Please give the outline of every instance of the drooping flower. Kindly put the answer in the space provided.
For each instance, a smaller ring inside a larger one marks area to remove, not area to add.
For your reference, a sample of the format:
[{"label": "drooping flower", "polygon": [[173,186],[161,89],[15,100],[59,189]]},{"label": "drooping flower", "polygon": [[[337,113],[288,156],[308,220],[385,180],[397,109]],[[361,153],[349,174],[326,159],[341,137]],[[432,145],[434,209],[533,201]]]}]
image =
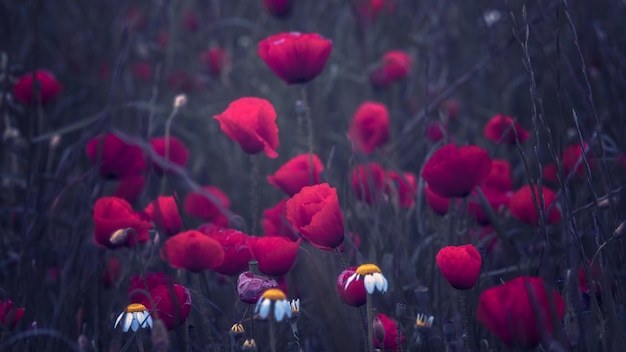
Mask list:
[{"label": "drooping flower", "polygon": [[263,151],[269,158],[276,158],[278,155],[275,150],[279,146],[278,132],[278,128],[275,121],[277,116],[273,106],[270,102],[264,99],[252,97],[244,97],[231,102],[228,107],[222,114],[214,116],[214,119],[218,120],[222,131],[230,138],[239,144],[244,151],[249,154],[255,154]]},{"label": "drooping flower", "polygon": [[373,264],[363,264],[358,267],[355,271],[346,281],[344,289],[348,289],[353,282],[361,279],[362,278],[364,282],[364,286],[368,294],[372,294],[375,290],[375,289],[383,293],[387,292],[388,286],[388,282],[377,265]]},{"label": "drooping flower", "polygon": [[192,303],[190,291],[185,287],[178,284],[166,285],[162,284],[157,286],[150,290],[150,297],[145,297],[141,303],[150,311],[154,320],[161,319],[169,331],[185,323],[191,309]]},{"label": "drooping flower", "polygon": [[[516,191],[509,199],[509,208],[512,216],[532,226],[538,226],[540,221],[539,211],[541,208],[541,200],[539,196],[538,186],[525,185]],[[550,189],[544,186],[542,188],[544,208],[543,213],[545,212],[546,224],[551,224],[560,221],[561,215],[559,210],[555,203],[556,199],[556,193]]]},{"label": "drooping flower", "polygon": [[492,165],[491,170],[485,181],[485,186],[490,188],[497,189],[503,192],[508,192],[513,190],[513,184],[511,168],[509,161],[500,159],[492,159]]},{"label": "drooping flower", "polygon": [[237,281],[237,291],[239,300],[245,303],[252,304],[256,304],[263,293],[268,289],[278,287],[276,280],[265,277],[266,276],[256,275],[249,271],[247,271],[240,274]]},{"label": "drooping flower", "polygon": [[346,285],[349,278],[356,274],[357,267],[353,266],[348,268],[340,273],[337,279],[337,290],[341,299],[347,304],[351,306],[358,307],[366,303],[367,297],[367,292],[363,280],[353,280],[350,285]]},{"label": "drooping flower", "polygon": [[300,191],[304,186],[308,186],[320,183],[320,175],[324,168],[322,163],[317,155],[313,154],[301,154],[284,163],[273,175],[267,176],[268,182],[288,195],[292,196]]},{"label": "drooping flower", "polygon": [[267,237],[249,237],[248,243],[253,256],[258,262],[259,270],[266,275],[281,276],[289,272],[295,263],[296,258],[301,241],[301,239],[295,242],[283,237],[273,236]]},{"label": "drooping flower", "polygon": [[436,262],[446,280],[455,288],[461,290],[471,289],[475,284],[479,276],[482,263],[481,255],[472,244],[460,246],[448,246],[441,249],[436,256]]},{"label": "drooping flower", "polygon": [[199,192],[192,192],[187,195],[184,202],[184,209],[187,214],[191,216],[205,221],[214,223],[220,226],[225,226],[228,224],[228,220],[222,210],[230,208],[230,200],[224,192],[218,188],[213,186],[205,186],[201,188],[206,192],[210,194],[213,198],[210,198]]},{"label": "drooping flower", "polygon": [[300,191],[287,201],[286,206],[286,213],[287,219],[296,231],[313,245],[321,249],[327,250],[331,250],[342,244],[344,239],[344,228],[343,215],[339,203],[336,189],[331,187],[326,183],[303,187]]},{"label": "drooping flower", "polygon": [[277,288],[271,288],[264,291],[254,309],[255,314],[258,314],[260,318],[265,319],[271,315],[271,318],[279,322],[286,318],[291,318],[292,313],[290,304],[284,292]]},{"label": "drooping flower", "polygon": [[130,204],[123,199],[115,197],[101,197],[96,202],[94,206],[94,242],[100,246],[106,247],[112,249],[124,246],[130,247],[140,243],[146,242],[150,239],[148,231],[152,226],[149,221],[143,220],[139,213],[133,210]]},{"label": "drooping flower", "polygon": [[[480,296],[476,315],[476,319],[491,332],[496,335],[509,347],[530,348],[537,346],[541,341],[543,335],[549,336],[554,329],[551,317],[554,313],[559,320],[564,316],[565,306],[563,299],[556,290],[547,291],[542,279],[527,276],[523,276],[514,279],[504,284],[483,291]],[[556,310],[551,310],[552,305]]]},{"label": "drooping flower", "polygon": [[412,57],[407,53],[400,50],[392,50],[385,53],[382,58],[380,67],[371,73],[371,79],[375,87],[385,88],[397,81],[404,79],[409,75],[412,67]]},{"label": "drooping flower", "polygon": [[205,270],[212,270],[222,264],[224,260],[225,254],[223,249],[219,242],[196,230],[190,230],[171,237],[167,239],[164,243],[160,253],[161,258],[171,266],[175,268],[188,270],[192,272],[199,272]]},{"label": "drooping flower", "polygon": [[442,216],[446,215],[448,212],[450,207],[451,201],[449,198],[441,196],[434,192],[427,186],[425,189],[426,202],[428,206],[432,209],[435,214]]},{"label": "drooping flower", "polygon": [[[16,83],[13,87],[13,95],[17,101],[27,105],[31,105],[38,104],[39,100],[43,105],[51,101],[57,97],[61,91],[62,87],[51,72],[41,69],[37,69],[34,76],[38,86],[34,87],[33,73],[29,72],[18,78]],[[33,96],[34,90],[38,96]]]},{"label": "drooping flower", "polygon": [[386,192],[391,199],[397,199],[398,205],[404,208],[411,208],[415,203],[415,198],[417,191],[417,180],[414,174],[407,172],[401,174],[393,170],[387,172]]},{"label": "drooping flower", "polygon": [[217,47],[208,49],[201,53],[201,62],[207,66],[211,75],[215,77],[219,77],[229,64],[230,60],[228,55],[226,51],[220,48]]},{"label": "drooping flower", "polygon": [[212,270],[223,275],[235,275],[247,269],[249,261],[253,258],[249,248],[248,241],[249,236],[242,232],[232,229],[214,229],[207,232],[206,235],[220,243],[224,251],[225,256],[222,264],[215,267]]},{"label": "drooping flower", "polygon": [[353,189],[358,199],[367,203],[372,204],[380,202],[384,197],[386,173],[383,167],[379,163],[373,162],[369,162],[358,166],[352,170],[351,183]]},{"label": "drooping flower", "polygon": [[[151,138],[150,141],[152,147],[157,154],[167,160],[179,166],[184,167],[186,164],[189,157],[189,152],[187,148],[178,138],[170,136],[169,138],[163,137],[159,137]],[[159,174],[163,174],[163,169],[153,162],[152,164],[156,172]],[[165,170],[169,172],[169,169]]]},{"label": "drooping flower", "polygon": [[113,134],[109,133],[104,136],[95,137],[88,142],[86,148],[86,153],[94,166],[99,166],[99,172],[101,176],[108,178],[120,179],[141,174],[146,169],[146,159],[140,147],[123,142],[120,138]]},{"label": "drooping flower", "polygon": [[516,138],[522,143],[529,139],[530,133],[521,126],[516,120],[509,116],[499,114],[492,117],[485,125],[483,131],[485,138],[496,143],[502,143],[512,145],[516,145]]},{"label": "drooping flower", "polygon": [[287,199],[283,199],[274,206],[265,210],[264,209],[261,225],[263,229],[263,234],[266,236],[283,236],[291,239],[295,241],[298,239],[297,233],[295,233],[286,217],[286,207]]},{"label": "drooping flower", "polygon": [[263,0],[263,3],[268,12],[276,17],[281,18],[287,17],[291,13],[293,2],[293,0]]},{"label": "drooping flower", "polygon": [[487,151],[477,146],[465,146],[458,148],[453,144],[448,144],[435,152],[428,160],[423,167],[422,176],[431,190],[439,195],[447,198],[464,197],[468,195],[474,188],[485,180],[491,171],[492,163]]},{"label": "drooping flower", "polygon": [[121,321],[122,325],[123,331],[127,333],[130,328],[135,333],[140,327],[145,328],[152,327],[153,323],[150,313],[144,305],[137,303],[132,303],[126,307],[124,311],[118,316],[114,325],[114,328],[117,328]]},{"label": "drooping flower", "polygon": [[403,343],[405,338],[403,334],[400,331],[400,339],[398,339],[398,330],[397,323],[386,315],[382,313],[378,313],[374,318],[373,324],[379,327],[383,336],[380,340],[379,337],[381,336],[374,336],[374,346],[383,350],[388,351],[398,351],[399,349],[398,342]]},{"label": "drooping flower", "polygon": [[182,230],[182,222],[176,201],[173,196],[159,196],[157,199],[148,204],[148,206],[143,210],[147,217],[163,230],[166,236],[171,236],[176,234]]},{"label": "drooping flower", "polygon": [[8,297],[5,301],[0,301],[0,327],[4,330],[12,329],[16,327],[16,326],[22,318],[25,312],[25,308],[15,308],[12,301]]},{"label": "drooping flower", "polygon": [[371,154],[377,148],[385,144],[389,138],[389,112],[384,104],[377,103],[368,101],[360,105],[352,118],[348,135],[352,143],[352,147],[354,151],[366,154]]},{"label": "drooping flower", "polygon": [[332,50],[332,42],[316,33],[306,34],[307,33],[289,32],[271,36],[259,42],[258,50],[258,54],[265,63],[277,76],[288,84],[301,84],[310,81],[319,75],[323,70]]}]

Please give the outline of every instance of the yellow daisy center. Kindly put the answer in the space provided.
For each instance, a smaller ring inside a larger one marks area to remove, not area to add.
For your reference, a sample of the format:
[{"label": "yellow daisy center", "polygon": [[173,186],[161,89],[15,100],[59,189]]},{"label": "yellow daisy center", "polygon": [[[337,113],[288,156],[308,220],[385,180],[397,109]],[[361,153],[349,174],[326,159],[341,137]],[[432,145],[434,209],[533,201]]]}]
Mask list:
[{"label": "yellow daisy center", "polygon": [[286,299],[286,295],[283,291],[279,289],[272,288],[267,290],[262,294],[263,298],[271,300],[284,300]]},{"label": "yellow daisy center", "polygon": [[141,304],[137,303],[133,303],[133,304],[128,305],[125,310],[128,313],[143,312],[147,310],[145,306]]},{"label": "yellow daisy center", "polygon": [[381,273],[381,271],[379,267],[374,264],[363,264],[356,269],[357,274],[362,276],[377,273]]}]

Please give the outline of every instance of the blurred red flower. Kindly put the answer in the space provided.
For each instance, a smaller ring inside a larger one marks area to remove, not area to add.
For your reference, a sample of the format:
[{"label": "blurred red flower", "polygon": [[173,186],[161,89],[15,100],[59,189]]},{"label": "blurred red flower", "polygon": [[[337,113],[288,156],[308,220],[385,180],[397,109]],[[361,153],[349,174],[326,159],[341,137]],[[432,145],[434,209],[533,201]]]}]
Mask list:
[{"label": "blurred red flower", "polygon": [[239,300],[245,303],[252,304],[256,304],[261,295],[268,289],[278,287],[278,284],[276,280],[265,277],[266,276],[257,275],[249,271],[247,271],[240,274],[237,281],[237,291]]},{"label": "blurred red flower", "polygon": [[212,270],[223,263],[225,256],[224,250],[219,242],[212,238],[196,230],[190,230],[178,234],[167,239],[164,243],[160,253],[162,259],[174,268],[183,269],[193,272],[199,272],[205,270]]},{"label": "blurred red flower", "polygon": [[159,196],[157,199],[148,204],[144,211],[149,220],[150,220],[163,230],[166,236],[173,236],[182,230],[182,222],[176,201],[173,196]]},{"label": "blurred red flower", "polygon": [[367,296],[367,292],[364,285],[364,280],[352,280],[346,288],[346,283],[350,277],[356,273],[357,266],[352,266],[341,272],[337,279],[337,288],[340,298],[347,304],[351,306],[358,307],[366,303]]},{"label": "blurred red flower", "polygon": [[449,210],[451,202],[449,198],[443,197],[432,191],[427,185],[425,189],[426,202],[431,209],[432,209],[434,213],[438,215],[443,216],[447,214]]},{"label": "blurred red flower", "polygon": [[301,191],[288,200],[286,204],[286,213],[287,219],[296,231],[305,239],[318,248],[330,251],[342,244],[344,239],[344,228],[343,215],[340,207],[336,189],[331,187],[326,183],[316,185],[303,187]]},{"label": "blurred red flower", "polygon": [[266,275],[279,276],[287,274],[293,266],[297,255],[301,240],[293,241],[284,237],[276,236],[270,236],[268,237],[249,237],[248,242],[253,258],[258,261],[259,270]]},{"label": "blurred red flower", "polygon": [[409,208],[415,204],[415,198],[417,191],[417,180],[414,174],[407,172],[401,174],[393,170],[387,172],[386,193],[393,199],[397,199],[398,205],[404,208]]},{"label": "blurred red flower", "polygon": [[426,127],[426,136],[429,141],[433,143],[439,142],[440,141],[444,138],[447,133],[447,127],[446,125],[441,123],[442,122],[430,122]]},{"label": "blurred red flower", "polygon": [[[189,158],[189,152],[187,148],[178,138],[170,136],[169,138],[163,137],[150,138],[150,142],[155,153],[167,160],[184,168]],[[153,162],[152,164],[156,172],[159,174],[163,174],[163,169]]]},{"label": "blurred red flower", "polygon": [[249,235],[233,229],[214,229],[205,233],[206,235],[220,243],[224,251],[225,256],[222,264],[215,267],[212,270],[223,275],[235,275],[247,269],[249,261],[253,258],[248,243]]},{"label": "blurred red flower", "polygon": [[99,165],[99,171],[100,175],[107,178],[122,179],[129,176],[133,176],[141,174],[146,168],[146,159],[140,147],[123,142],[120,138],[110,132],[104,136],[104,141],[102,136],[95,137],[88,142],[86,146],[86,153],[94,166]]},{"label": "blurred red flower", "polygon": [[146,60],[142,60],[144,61],[139,61],[132,63],[131,68],[131,72],[134,78],[135,78],[139,81],[148,82],[152,79],[152,64]]},{"label": "blurred red flower", "polygon": [[[382,335],[382,344],[379,338],[379,333],[374,333],[374,346],[382,349],[386,351],[399,351],[398,340],[398,330],[397,323],[386,315],[382,313],[378,313],[374,318],[373,324],[374,326],[374,331],[378,330]],[[404,342],[405,336],[400,332],[400,345]]]},{"label": "blurred red flower", "polygon": [[360,153],[371,154],[377,148],[385,144],[389,138],[389,114],[386,105],[369,101],[360,105],[354,115],[350,124],[350,128],[348,134],[351,141],[353,150]]},{"label": "blurred red flower", "polygon": [[583,153],[584,151],[591,167],[594,165],[593,159],[589,153],[589,146],[585,142],[582,148],[579,144],[571,145],[563,149],[563,166],[564,174],[566,177],[573,172],[575,177],[581,178],[586,175],[586,171],[585,164],[583,158]]},{"label": "blurred red flower", "polygon": [[[317,155],[301,154],[286,162],[276,171],[274,175],[267,176],[268,182],[288,195],[291,196],[299,192],[303,187],[320,183],[320,174],[325,168]],[[312,160],[312,168],[310,161]]]},{"label": "blurred red flower", "polygon": [[300,237],[295,233],[286,217],[286,205],[287,199],[283,199],[274,206],[270,208],[265,209],[263,213],[263,217],[261,221],[261,225],[263,229],[263,234],[266,236],[283,236],[291,239],[295,241]]},{"label": "blurred red flower", "polygon": [[204,51],[201,54],[200,61],[204,64],[209,68],[209,73],[215,77],[219,77],[229,63],[230,62],[228,54],[225,50],[215,47],[216,48],[211,48]]},{"label": "blurred red flower", "polygon": [[485,181],[485,186],[490,188],[497,189],[503,192],[508,192],[513,190],[513,184],[511,168],[509,161],[500,159],[492,159],[492,167],[490,172]]},{"label": "blurred red flower", "polygon": [[357,198],[358,199],[367,203],[372,204],[382,201],[385,189],[386,173],[383,167],[379,164],[375,162],[370,162],[365,164],[359,165],[352,171],[351,184]]},{"label": "blurred red flower", "polygon": [[357,12],[361,18],[370,22],[375,22],[380,14],[385,10],[390,13],[395,12],[396,8],[396,4],[395,0],[362,0],[357,5]]},{"label": "blurred red flower", "polygon": [[228,209],[230,206],[230,199],[223,191],[216,187],[212,186],[205,186],[201,188],[206,192],[213,196],[217,202],[217,204],[213,202],[213,200],[198,192],[192,192],[188,194],[184,202],[184,209],[187,214],[191,216],[205,221],[214,223],[219,226],[228,226],[228,220],[220,209]]},{"label": "blurred red flower", "polygon": [[293,0],[263,0],[263,4],[269,13],[279,18],[283,18],[289,16],[292,10]]},{"label": "blurred red flower", "polygon": [[395,82],[406,78],[410,73],[412,66],[412,57],[407,53],[400,50],[392,50],[384,54],[382,58],[380,67],[373,71],[371,75],[372,84],[377,87],[384,88],[389,86]]},{"label": "blurred red flower", "polygon": [[[17,81],[13,87],[13,95],[17,101],[27,105],[31,105],[38,104],[41,100],[41,104],[45,104],[57,97],[61,91],[62,87],[51,72],[40,69],[39,68],[35,73],[35,78],[38,83],[39,87],[34,87],[33,73],[29,72],[18,78]],[[34,89],[38,89],[37,96],[33,96]]]},{"label": "blurred red flower", "polygon": [[200,20],[196,13],[192,10],[190,9],[185,11],[184,11],[182,15],[182,22],[183,28],[190,32],[197,32],[200,27]]},{"label": "blurred red flower", "polygon": [[512,145],[516,145],[516,133],[520,143],[525,142],[531,134],[526,130],[515,120],[512,117],[498,114],[491,118],[484,127],[483,131],[485,138],[496,143],[502,143]]},{"label": "blurred red flower", "polygon": [[[564,316],[565,306],[563,299],[556,290],[552,290],[550,295],[547,291],[541,278],[523,276],[514,279],[504,284],[483,291],[480,296],[476,315],[476,319],[491,332],[496,335],[509,347],[533,348],[541,342],[543,334],[550,335],[554,328],[551,317],[553,313],[560,319]],[[556,313],[550,310],[553,303]]]},{"label": "blurred red flower", "polygon": [[[594,287],[594,292],[599,293],[602,286],[602,281],[601,283],[603,273],[602,268],[599,262],[595,261],[592,267],[588,266],[587,270],[591,273],[591,282]],[[581,293],[589,294],[590,292],[589,286],[587,280],[583,266],[585,264],[581,264],[577,275],[577,279],[578,287]],[[590,260],[588,264],[591,264]]]},{"label": "blurred red flower", "polygon": [[134,203],[138,199],[142,192],[147,179],[141,175],[133,175],[131,176],[127,176],[121,179],[120,180],[113,195],[116,197],[124,199],[130,203]]},{"label": "blurred red flower", "polygon": [[244,97],[231,102],[226,110],[220,115],[213,116],[219,121],[222,131],[230,138],[239,144],[244,151],[249,154],[255,154],[262,151],[270,158],[276,158],[278,155],[275,150],[279,146],[278,132],[278,128],[275,121],[277,116],[273,106],[270,102],[264,99],[251,97]]},{"label": "blurred red flower", "polygon": [[[512,215],[519,220],[533,226],[539,226],[539,210],[541,206],[541,202],[537,186],[525,185],[516,191],[509,199],[509,208]],[[546,223],[551,224],[560,221],[561,215],[559,210],[554,203],[556,200],[556,193],[550,189],[544,186],[542,190],[544,202],[544,213],[549,209],[551,210],[546,215]],[[533,198],[537,203],[536,207]]]},{"label": "blurred red flower", "polygon": [[443,275],[452,287],[461,290],[471,289],[475,284],[479,276],[482,263],[481,255],[473,245],[468,244],[460,246],[448,246],[441,249],[436,256],[436,262]]},{"label": "blurred red flower", "polygon": [[555,164],[551,163],[550,164],[544,165],[543,164],[542,171],[542,176],[544,180],[551,184],[558,184],[558,170]]},{"label": "blurred red flower", "polygon": [[152,226],[149,221],[143,219],[140,214],[134,211],[129,203],[123,199],[115,197],[101,197],[96,202],[94,206],[94,241],[97,245],[113,249],[124,246],[130,247],[140,243],[146,242],[150,239],[148,231]]},{"label": "blurred red flower", "polygon": [[169,331],[183,324],[186,320],[190,312],[192,303],[190,291],[186,287],[177,284],[169,285],[162,284],[155,287],[150,290],[150,298],[146,297],[140,302],[150,311],[153,319],[161,319]]},{"label": "blurred red flower", "polygon": [[130,303],[140,303],[144,300],[151,290],[160,285],[168,285],[175,284],[176,281],[162,272],[158,272],[154,273],[147,273],[144,278],[142,275],[135,275],[130,278],[131,283],[127,291],[128,296]]},{"label": "blurred red flower", "polygon": [[25,312],[25,308],[17,308],[13,307],[13,302],[8,298],[4,301],[0,301],[0,327],[2,327],[2,330],[14,329],[22,318]]},{"label": "blurred red flower", "polygon": [[119,279],[121,271],[121,267],[120,263],[118,259],[113,257],[106,260],[101,278],[101,282],[104,287],[107,288],[113,287]]},{"label": "blurred red flower", "polygon": [[[482,187],[481,189],[489,205],[496,215],[504,208],[508,206],[510,196],[506,193],[490,187]],[[469,198],[468,207],[468,213],[473,216],[478,224],[482,225],[486,225],[490,223],[489,217],[481,199],[475,188]]]},{"label": "blurred red flower", "polygon": [[491,160],[487,151],[477,146],[465,146],[458,148],[453,144],[449,144],[440,148],[428,159],[423,168],[422,175],[431,190],[441,196],[449,198],[460,197],[464,197],[471,193],[475,186],[479,185],[486,179],[490,172],[492,164]]},{"label": "blurred red flower", "polygon": [[277,76],[288,84],[298,84],[305,83],[313,79],[320,74],[323,70],[332,50],[332,42],[316,33],[306,34],[307,33],[289,32],[271,36],[259,42],[258,49],[258,54],[265,63]]}]

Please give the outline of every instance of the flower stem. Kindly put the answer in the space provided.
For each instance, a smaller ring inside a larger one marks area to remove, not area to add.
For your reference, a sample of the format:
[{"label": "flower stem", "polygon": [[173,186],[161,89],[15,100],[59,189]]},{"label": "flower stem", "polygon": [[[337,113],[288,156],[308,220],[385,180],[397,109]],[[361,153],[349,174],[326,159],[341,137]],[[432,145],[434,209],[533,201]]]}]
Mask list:
[{"label": "flower stem", "polygon": [[251,220],[252,222],[250,228],[251,234],[256,235],[258,226],[257,222],[257,213],[259,200],[258,193],[258,178],[259,170],[257,158],[253,155],[251,155],[250,158],[252,168],[251,173],[251,195],[250,199],[251,215]]},{"label": "flower stem", "polygon": [[309,158],[309,185],[314,185],[314,176],[313,159],[314,147],[313,124],[307,99],[306,89],[303,84],[300,91],[301,97],[301,102],[304,116],[306,121],[307,129],[307,142]]},{"label": "flower stem", "polygon": [[461,316],[462,325],[461,334],[463,341],[464,350],[469,352],[473,350],[474,345],[473,338],[470,328],[469,323],[467,305],[468,298],[468,293],[464,290],[458,290],[459,307]]},{"label": "flower stem", "polygon": [[372,298],[370,294],[367,294],[366,304],[367,324],[367,347],[368,347],[367,351],[369,352],[373,351],[374,347],[373,336],[373,325]]},{"label": "flower stem", "polygon": [[275,331],[275,321],[270,316],[269,323],[269,332],[270,344],[270,348],[271,352],[276,352],[276,348]]},{"label": "flower stem", "polygon": [[140,352],[144,352],[144,349],[141,331],[140,331],[136,333],[137,339],[138,349]]}]

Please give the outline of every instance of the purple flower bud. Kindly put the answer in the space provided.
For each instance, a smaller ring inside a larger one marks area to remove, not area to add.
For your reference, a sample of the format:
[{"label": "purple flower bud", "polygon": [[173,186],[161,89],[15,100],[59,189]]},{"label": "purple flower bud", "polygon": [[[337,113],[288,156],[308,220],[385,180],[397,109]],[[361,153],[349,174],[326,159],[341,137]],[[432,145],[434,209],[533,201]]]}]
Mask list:
[{"label": "purple flower bud", "polygon": [[256,275],[249,271],[247,271],[240,274],[237,281],[237,286],[238,296],[241,301],[250,304],[255,304],[261,296],[264,291],[270,288],[274,288],[278,287],[278,283],[274,280],[260,275]]}]

